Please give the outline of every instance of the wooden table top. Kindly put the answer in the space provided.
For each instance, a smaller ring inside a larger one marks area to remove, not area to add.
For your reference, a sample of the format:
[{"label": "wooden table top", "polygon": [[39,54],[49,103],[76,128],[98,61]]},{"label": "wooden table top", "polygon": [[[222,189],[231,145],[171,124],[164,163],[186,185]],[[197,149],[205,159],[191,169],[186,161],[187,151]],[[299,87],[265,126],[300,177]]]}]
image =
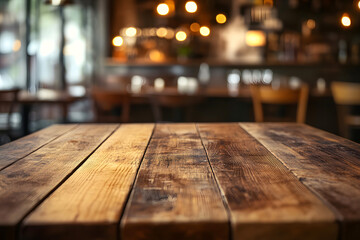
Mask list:
[{"label": "wooden table top", "polygon": [[264,239],[360,239],[360,145],[350,141],[305,125],[277,123],[236,123],[190,124],[121,124],[55,125],[0,147],[0,240],[17,239],[77,239],[115,239],[130,240],[153,239],[239,239],[243,240]]}]

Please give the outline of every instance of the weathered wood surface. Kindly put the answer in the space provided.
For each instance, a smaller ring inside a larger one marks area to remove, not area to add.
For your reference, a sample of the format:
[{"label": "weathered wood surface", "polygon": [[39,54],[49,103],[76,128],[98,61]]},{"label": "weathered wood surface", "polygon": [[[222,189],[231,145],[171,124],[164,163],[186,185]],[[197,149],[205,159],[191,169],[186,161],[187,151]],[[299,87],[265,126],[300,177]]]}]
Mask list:
[{"label": "weathered wood surface", "polygon": [[293,174],[262,145],[235,123],[233,124],[199,124],[198,128],[213,169],[222,191],[229,205],[234,239],[245,240],[268,239],[337,239],[337,227],[333,213],[302,184],[298,180]]},{"label": "weathered wood surface", "polygon": [[67,133],[13,164],[0,172],[0,239],[15,239],[15,228],[26,215],[34,208],[55,188],[63,182],[96,148],[116,129],[117,125],[82,125]]},{"label": "weathered wood surface", "polygon": [[305,125],[289,124],[233,124],[160,124],[156,125],[150,124],[100,125],[78,125],[54,126],[0,148],[0,162],[7,162],[0,172],[0,240],[85,239],[111,239],[130,240],[153,239],[234,239],[248,240],[257,239],[337,239],[356,240],[360,238],[360,145]]},{"label": "weathered wood surface", "polygon": [[126,125],[124,124],[99,147],[73,175],[39,206],[24,222],[24,240],[31,239],[37,240],[54,239],[89,239],[117,239],[117,229],[121,214],[149,140],[152,134],[154,124],[148,124],[136,125],[132,124]]},{"label": "weathered wood surface", "polygon": [[121,235],[123,240],[158,239],[229,239],[228,216],[217,185],[215,181],[200,139],[194,124],[164,124],[157,125],[142,164],[123,218],[121,222]]},{"label": "weathered wood surface", "polygon": [[342,239],[360,239],[360,145],[322,131],[304,125],[288,124],[239,124],[248,132],[257,139],[292,172],[298,177],[298,179],[332,207],[337,216],[338,221],[342,223],[341,236]]},{"label": "weathered wood surface", "polygon": [[10,165],[22,158],[23,158],[65,133],[76,127],[77,126],[71,125],[54,125],[50,127],[34,133],[25,137],[5,145],[0,146],[0,171]]}]

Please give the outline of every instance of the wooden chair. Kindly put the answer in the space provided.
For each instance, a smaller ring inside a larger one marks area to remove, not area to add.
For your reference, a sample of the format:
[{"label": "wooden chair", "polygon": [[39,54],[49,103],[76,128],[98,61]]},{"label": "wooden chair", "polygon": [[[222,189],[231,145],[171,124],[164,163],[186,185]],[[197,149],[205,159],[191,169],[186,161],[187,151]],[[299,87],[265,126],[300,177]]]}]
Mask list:
[{"label": "wooden chair", "polygon": [[[203,100],[203,97],[194,95],[184,95],[176,93],[172,94],[173,93],[153,93],[148,95],[151,103],[154,116],[156,122],[160,122],[164,121],[162,109],[165,108],[175,110],[184,109],[185,107],[186,113],[185,120],[190,122],[192,115],[193,111],[193,107],[198,104]],[[171,119],[174,121],[179,121],[179,119]]]},{"label": "wooden chair", "polygon": [[360,107],[360,83],[338,82],[332,82],[331,87],[332,92],[335,103],[337,106],[339,127],[340,133],[343,137],[351,138],[350,133],[350,129],[354,127],[360,127],[360,113],[352,113],[354,107]]},{"label": "wooden chair", "polygon": [[[130,96],[128,93],[124,92],[105,89],[97,88],[93,88],[91,91],[92,99],[93,97],[95,117],[97,122],[110,122],[114,123],[121,122],[129,122],[130,108]],[[116,111],[118,109],[122,112],[119,115]]]},{"label": "wooden chair", "polygon": [[[5,114],[4,121],[0,121],[0,130],[3,135],[10,141],[11,139],[11,117],[13,113],[15,105],[17,104],[18,98],[19,89],[12,89],[10,90],[0,90],[0,113],[1,113]],[[4,137],[0,138],[4,140]]]},{"label": "wooden chair", "polygon": [[307,108],[308,94],[309,90],[307,85],[302,85],[302,87],[298,89],[282,88],[276,90],[269,86],[262,86],[252,85],[251,88],[255,118],[255,122],[264,122],[264,117],[263,104],[273,104],[284,105],[297,104],[296,121],[298,123],[304,123],[306,119],[306,112]]}]

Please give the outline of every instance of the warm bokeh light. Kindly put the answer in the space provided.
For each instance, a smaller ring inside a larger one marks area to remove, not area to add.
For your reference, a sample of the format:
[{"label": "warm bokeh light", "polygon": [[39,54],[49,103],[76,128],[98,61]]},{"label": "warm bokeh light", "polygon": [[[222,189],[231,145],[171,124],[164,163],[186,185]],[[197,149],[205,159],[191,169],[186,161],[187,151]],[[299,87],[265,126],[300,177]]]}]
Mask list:
[{"label": "warm bokeh light", "polygon": [[163,27],[157,29],[156,34],[157,36],[162,38],[166,37],[167,33],[167,29]]},{"label": "warm bokeh light", "polygon": [[168,14],[170,9],[169,10],[169,6],[165,3],[160,3],[157,7],[157,13],[162,16],[164,16]]},{"label": "warm bokeh light", "polygon": [[187,3],[186,1],[185,7],[186,11],[190,13],[195,13],[197,10],[197,6],[196,2],[192,1],[188,1]]},{"label": "warm bokeh light", "polygon": [[61,4],[62,0],[52,0],[51,3],[52,5],[59,6]]},{"label": "warm bokeh light", "polygon": [[210,34],[210,29],[206,26],[202,26],[200,29],[200,34],[203,36],[209,36]]},{"label": "warm bokeh light", "polygon": [[167,33],[165,37],[166,39],[170,39],[174,38],[174,36],[175,34],[173,29],[169,28],[167,29]]},{"label": "warm bokeh light", "polygon": [[179,41],[185,41],[187,37],[187,34],[183,31],[178,31],[175,36],[176,40]]},{"label": "warm bokeh light", "polygon": [[357,5],[360,10],[360,0],[359,0],[357,4]]},{"label": "warm bokeh light", "polygon": [[121,36],[117,36],[113,38],[112,42],[113,46],[119,47],[122,46],[123,42],[123,38]]},{"label": "warm bokeh light", "polygon": [[316,27],[316,23],[315,20],[311,19],[308,19],[306,25],[307,23],[307,27],[310,29],[314,29]]},{"label": "warm bokeh light", "polygon": [[345,15],[344,13],[341,19],[341,22],[344,27],[349,27],[351,24],[351,20],[348,14],[345,13]]},{"label": "warm bokeh light", "polygon": [[273,6],[274,3],[273,0],[264,0],[264,5]]},{"label": "warm bokeh light", "polygon": [[190,30],[194,32],[198,32],[200,28],[200,27],[199,23],[194,22],[194,24],[193,22],[190,26]]},{"label": "warm bokeh light", "polygon": [[137,32],[136,28],[132,27],[128,27],[130,28],[127,28],[125,32],[126,36],[131,37],[132,37],[136,36]]},{"label": "warm bokeh light", "polygon": [[163,52],[162,52],[158,50],[154,49],[150,51],[149,56],[150,60],[156,62],[161,62],[165,60],[165,56]]},{"label": "warm bokeh light", "polygon": [[246,34],[245,40],[247,45],[253,47],[257,47],[264,46],[266,42],[266,37],[264,32],[262,31],[248,31]]},{"label": "warm bokeh light", "polygon": [[226,16],[223,14],[217,14],[216,19],[217,23],[222,24],[224,24],[227,20]]},{"label": "warm bokeh light", "polygon": [[148,34],[151,36],[155,36],[157,31],[157,29],[155,28],[151,28],[148,30]]},{"label": "warm bokeh light", "polygon": [[13,45],[13,51],[16,52],[20,50],[21,48],[21,41],[19,40],[15,40],[15,41]]}]

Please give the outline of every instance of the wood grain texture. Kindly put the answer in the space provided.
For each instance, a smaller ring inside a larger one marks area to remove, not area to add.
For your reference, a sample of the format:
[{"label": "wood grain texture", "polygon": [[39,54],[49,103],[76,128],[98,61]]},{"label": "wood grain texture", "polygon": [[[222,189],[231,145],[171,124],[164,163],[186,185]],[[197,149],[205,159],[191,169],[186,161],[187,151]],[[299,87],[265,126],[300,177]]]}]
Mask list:
[{"label": "wood grain texture", "polygon": [[221,190],[227,201],[231,214],[231,222],[234,239],[248,240],[267,239],[337,239],[337,227],[333,213],[296,178],[293,174],[262,145],[245,131],[237,124],[198,124],[198,128],[210,161]]},{"label": "wood grain texture", "polygon": [[341,239],[360,239],[360,145],[325,132],[304,125],[288,124],[240,124],[243,128],[256,138],[280,160],[289,169],[308,187],[326,202],[334,208],[338,219],[341,223]]},{"label": "wood grain texture", "polygon": [[88,239],[117,239],[119,220],[138,169],[154,127],[154,124],[141,124],[132,125],[123,125],[109,137],[104,144],[99,147],[76,172],[34,211],[24,222],[23,240],[32,239],[37,240],[54,239]]},{"label": "wood grain texture", "polygon": [[82,125],[60,137],[0,172],[0,239],[5,239],[6,234],[10,238],[15,234],[13,231],[15,226],[41,201],[56,187],[67,177],[115,130],[118,125]]},{"label": "wood grain texture", "polygon": [[4,145],[0,146],[0,171],[5,168],[11,164],[24,157],[35,151],[44,145],[48,143],[67,132],[76,127],[76,125],[54,125],[50,127],[45,129],[44,129],[22,138]]},{"label": "wood grain texture", "polygon": [[143,161],[123,218],[121,222],[121,232],[122,240],[159,239],[229,239],[228,217],[218,188],[214,179],[204,150],[194,124],[163,124],[156,127]]}]

